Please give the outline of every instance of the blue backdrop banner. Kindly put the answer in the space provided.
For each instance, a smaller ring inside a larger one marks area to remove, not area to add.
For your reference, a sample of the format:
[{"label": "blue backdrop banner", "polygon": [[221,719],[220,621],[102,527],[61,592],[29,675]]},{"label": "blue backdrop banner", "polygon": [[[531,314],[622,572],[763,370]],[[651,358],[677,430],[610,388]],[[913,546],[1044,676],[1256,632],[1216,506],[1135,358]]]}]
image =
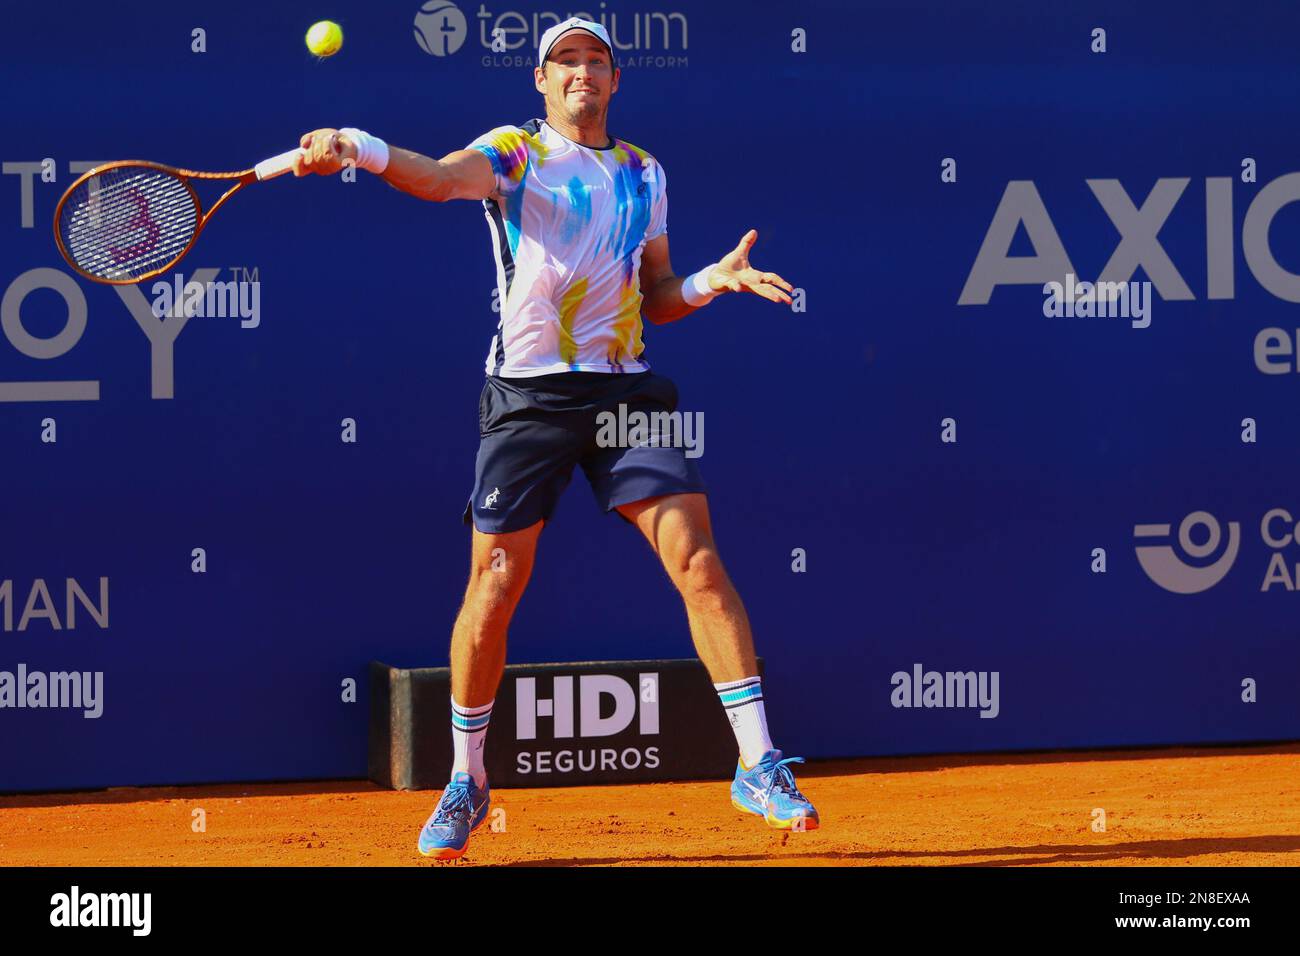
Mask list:
[{"label": "blue backdrop banner", "polygon": [[[175,273],[137,286],[100,286],[78,277],[57,253],[50,223],[63,190],[95,163],[135,157],[200,170],[241,169],[292,147],[311,128],[359,126],[397,145],[440,157],[495,127],[545,114],[531,74],[538,35],[570,12],[601,17],[613,32],[622,71],[609,132],[653,153],[666,173],[675,271],[693,273],[757,229],[753,261],[797,286],[793,308],[737,294],[645,335],[649,363],[677,383],[682,411],[703,415],[701,457],[719,548],[753,623],[777,746],[810,757],[1300,738],[1300,420],[1300,158],[1295,5],[955,3],[678,4],[609,0],[590,10],[429,0],[190,4],[146,0],[128,5],[24,4],[7,9],[0,202],[0,791],[366,775],[367,662],[442,667],[468,569],[469,533],[460,520],[473,478],[483,361],[499,315],[490,233],[478,202],[423,203],[370,176],[282,178],[244,190],[217,214]],[[693,653],[682,603],[639,533],[599,511],[579,474],[542,538],[532,582],[510,630],[510,661],[678,659]],[[158,318],[188,281],[235,284],[211,314]],[[326,16],[343,25],[343,50],[321,61],[302,42],[309,24]]]}]

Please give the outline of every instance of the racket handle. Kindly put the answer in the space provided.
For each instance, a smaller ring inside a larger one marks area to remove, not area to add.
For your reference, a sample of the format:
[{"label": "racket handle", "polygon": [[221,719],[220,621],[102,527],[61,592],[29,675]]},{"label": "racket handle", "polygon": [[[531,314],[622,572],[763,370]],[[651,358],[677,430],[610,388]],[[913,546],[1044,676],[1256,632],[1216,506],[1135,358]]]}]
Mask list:
[{"label": "racket handle", "polygon": [[293,170],[297,158],[302,154],[302,150],[297,148],[258,163],[254,168],[257,179],[261,181],[279,176]]}]

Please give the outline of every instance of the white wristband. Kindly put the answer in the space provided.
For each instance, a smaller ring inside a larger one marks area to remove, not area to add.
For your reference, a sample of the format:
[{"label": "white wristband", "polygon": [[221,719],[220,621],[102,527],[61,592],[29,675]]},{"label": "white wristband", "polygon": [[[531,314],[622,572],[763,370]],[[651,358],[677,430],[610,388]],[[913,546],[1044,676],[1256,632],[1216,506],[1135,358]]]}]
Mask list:
[{"label": "white wristband", "polygon": [[708,284],[708,276],[718,263],[713,263],[685,279],[682,285],[681,292],[683,300],[689,305],[695,307],[706,305],[720,293],[710,288]]},{"label": "white wristband", "polygon": [[357,154],[356,165],[360,168],[375,174],[382,174],[389,163],[389,148],[383,140],[357,128],[343,128],[338,131],[348,136],[355,144]]}]

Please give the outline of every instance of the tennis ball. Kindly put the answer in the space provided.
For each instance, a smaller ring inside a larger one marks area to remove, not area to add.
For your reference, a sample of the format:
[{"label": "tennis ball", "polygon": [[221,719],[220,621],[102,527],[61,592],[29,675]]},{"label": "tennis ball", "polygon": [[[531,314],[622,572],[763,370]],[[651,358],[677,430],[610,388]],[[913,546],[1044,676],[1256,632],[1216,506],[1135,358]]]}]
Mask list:
[{"label": "tennis ball", "polygon": [[306,45],[313,54],[322,57],[328,57],[339,51],[343,42],[343,34],[341,28],[336,22],[326,20],[315,23],[309,29],[306,35]]}]

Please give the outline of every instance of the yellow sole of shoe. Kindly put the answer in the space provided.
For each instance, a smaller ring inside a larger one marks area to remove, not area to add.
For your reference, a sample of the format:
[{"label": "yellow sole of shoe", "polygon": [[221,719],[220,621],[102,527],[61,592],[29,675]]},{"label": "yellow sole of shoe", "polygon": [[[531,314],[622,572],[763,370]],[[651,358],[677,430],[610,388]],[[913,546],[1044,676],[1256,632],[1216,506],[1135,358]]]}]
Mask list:
[{"label": "yellow sole of shoe", "polygon": [[745,806],[733,798],[732,803],[733,807],[741,812],[762,817],[770,827],[778,829],[797,831],[797,830],[808,831],[819,829],[819,821],[813,818],[804,818],[802,827],[796,827],[796,818],[789,820],[780,820],[769,815],[759,813]]},{"label": "yellow sole of shoe", "polygon": [[428,852],[421,850],[421,855],[427,858],[439,860],[454,860],[459,859],[464,856],[467,848],[458,851],[452,848],[439,848]]}]

